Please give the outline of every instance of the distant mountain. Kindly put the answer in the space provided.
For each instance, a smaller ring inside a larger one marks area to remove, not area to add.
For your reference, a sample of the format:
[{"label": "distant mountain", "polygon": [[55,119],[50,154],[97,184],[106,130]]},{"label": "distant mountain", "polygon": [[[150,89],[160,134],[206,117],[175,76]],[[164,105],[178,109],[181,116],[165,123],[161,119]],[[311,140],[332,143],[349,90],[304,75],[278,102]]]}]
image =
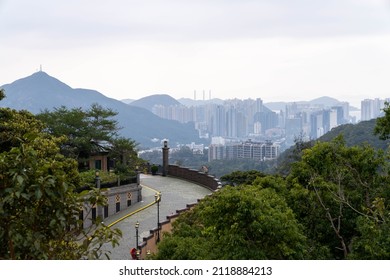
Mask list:
[{"label": "distant mountain", "polygon": [[0,107],[10,107],[18,110],[25,109],[35,114],[44,109],[52,110],[55,107],[59,107],[63,105],[69,108],[79,107],[84,109],[89,108],[91,104],[97,103],[106,108],[114,109],[118,114],[116,118],[122,128],[120,132],[121,136],[132,138],[141,145],[147,147],[154,147],[160,143],[154,143],[159,139],[169,139],[170,145],[176,145],[176,143],[189,143],[199,140],[198,133],[190,124],[182,124],[176,121],[162,119],[145,109],[135,106],[127,105],[120,101],[109,98],[94,90],[82,89],[74,89],[62,82],[44,72],[40,71],[32,75],[18,80],[0,87],[4,89],[6,96],[0,103]]},{"label": "distant mountain", "polygon": [[217,104],[222,105],[224,102],[224,100],[215,98],[214,99],[204,100],[196,100],[188,98],[181,98],[177,101],[184,105],[188,107],[195,106],[199,106],[207,104]]},{"label": "distant mountain", "polygon": [[154,94],[156,95],[151,95],[131,102],[131,105],[134,106],[140,107],[148,110],[151,111],[155,105],[172,106],[179,105],[183,105],[177,101],[177,100],[166,94]]},{"label": "distant mountain", "polygon": [[130,104],[135,100],[133,99],[124,99],[120,100],[120,101],[126,104]]},{"label": "distant mountain", "polygon": [[319,104],[323,104],[323,105],[328,107],[335,106],[341,103],[342,102],[334,98],[326,96],[324,96],[312,100],[307,103],[309,103],[313,105]]}]

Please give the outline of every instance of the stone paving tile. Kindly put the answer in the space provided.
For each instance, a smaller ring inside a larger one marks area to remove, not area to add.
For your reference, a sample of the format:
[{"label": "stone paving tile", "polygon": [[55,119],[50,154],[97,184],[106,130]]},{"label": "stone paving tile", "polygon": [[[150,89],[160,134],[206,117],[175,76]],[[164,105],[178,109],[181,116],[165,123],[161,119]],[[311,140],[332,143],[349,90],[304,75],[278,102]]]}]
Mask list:
[{"label": "stone paving tile", "polygon": [[139,242],[142,242],[142,238],[148,236],[151,229],[157,228],[157,205],[154,204],[141,211],[134,213],[141,208],[151,204],[155,200],[154,196],[156,192],[161,192],[160,213],[160,221],[166,220],[166,216],[176,213],[176,211],[184,208],[189,204],[193,203],[211,193],[209,189],[190,182],[170,177],[155,176],[141,174],[141,185],[144,186],[142,190],[143,199],[142,201],[119,213],[106,219],[104,223],[109,225],[127,215],[131,215],[130,216],[113,225],[112,228],[117,228],[121,229],[123,236],[120,241],[120,245],[114,248],[108,244],[103,248],[110,251],[110,258],[114,260],[122,260],[131,259],[129,251],[136,246],[136,240],[135,225],[138,220],[139,224]]}]

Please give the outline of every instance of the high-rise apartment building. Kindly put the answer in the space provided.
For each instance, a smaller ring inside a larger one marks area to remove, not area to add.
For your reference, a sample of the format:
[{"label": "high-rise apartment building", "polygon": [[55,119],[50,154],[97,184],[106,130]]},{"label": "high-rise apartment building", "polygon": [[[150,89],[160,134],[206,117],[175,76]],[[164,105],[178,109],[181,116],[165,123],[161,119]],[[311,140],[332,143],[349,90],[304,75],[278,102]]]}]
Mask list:
[{"label": "high-rise apartment building", "polygon": [[280,152],[280,145],[276,143],[270,141],[260,142],[254,142],[250,140],[244,142],[237,143],[217,144],[213,144],[209,146],[209,161],[215,160],[228,159],[251,159],[261,161],[275,159],[279,156]]},{"label": "high-rise apartment building", "polygon": [[364,99],[366,100],[361,101],[361,119],[362,121],[369,120],[374,118],[374,104],[373,100],[369,99]]},{"label": "high-rise apartment building", "polygon": [[361,103],[361,120],[364,121],[373,119],[378,117],[382,114],[382,110],[384,107],[385,101],[390,100],[388,99],[384,100],[377,98],[373,99],[364,99]]}]

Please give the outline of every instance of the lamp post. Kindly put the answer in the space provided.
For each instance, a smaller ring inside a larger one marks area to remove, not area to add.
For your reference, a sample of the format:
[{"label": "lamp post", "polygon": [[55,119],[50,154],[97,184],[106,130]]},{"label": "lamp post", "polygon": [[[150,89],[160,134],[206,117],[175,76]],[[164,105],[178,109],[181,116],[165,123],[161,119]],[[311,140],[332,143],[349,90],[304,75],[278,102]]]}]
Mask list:
[{"label": "lamp post", "polygon": [[137,221],[135,225],[136,235],[136,247],[135,247],[137,251],[136,250],[137,258],[138,259],[140,254],[139,249],[139,242],[138,238],[139,236],[138,232],[139,228],[139,222]]},{"label": "lamp post", "polygon": [[96,171],[95,174],[95,178],[96,188],[100,188],[100,182],[99,171]]},{"label": "lamp post", "polygon": [[159,213],[160,207],[161,196],[161,192],[155,194],[155,201],[157,204],[157,243],[160,242],[160,224],[159,215],[160,217]]},{"label": "lamp post", "polygon": [[135,225],[136,235],[136,249],[138,249],[138,241],[139,233],[138,235],[139,227],[139,222],[137,221]]},{"label": "lamp post", "polygon": [[140,175],[141,171],[140,173],[139,168],[140,167],[136,166],[136,181],[138,189],[137,192],[137,202],[142,201],[142,186],[140,184]]}]

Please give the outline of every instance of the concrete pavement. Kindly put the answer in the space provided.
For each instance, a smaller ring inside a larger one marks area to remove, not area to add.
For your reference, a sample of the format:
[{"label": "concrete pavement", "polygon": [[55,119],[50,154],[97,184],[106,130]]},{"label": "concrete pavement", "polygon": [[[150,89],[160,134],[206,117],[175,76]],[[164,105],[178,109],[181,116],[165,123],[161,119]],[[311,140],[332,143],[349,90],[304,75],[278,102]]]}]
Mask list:
[{"label": "concrete pavement", "polygon": [[119,228],[123,235],[120,241],[120,245],[112,249],[111,244],[106,244],[103,249],[111,251],[109,255],[112,260],[122,260],[131,259],[130,252],[131,248],[136,247],[136,236],[135,225],[138,220],[139,223],[139,243],[142,243],[142,238],[148,236],[150,230],[157,227],[157,206],[154,202],[156,192],[161,192],[160,213],[160,222],[166,220],[166,216],[173,214],[178,210],[185,208],[187,204],[193,203],[211,193],[209,189],[190,182],[170,177],[154,176],[141,174],[142,196],[142,201],[104,220],[105,224],[113,228]]}]

